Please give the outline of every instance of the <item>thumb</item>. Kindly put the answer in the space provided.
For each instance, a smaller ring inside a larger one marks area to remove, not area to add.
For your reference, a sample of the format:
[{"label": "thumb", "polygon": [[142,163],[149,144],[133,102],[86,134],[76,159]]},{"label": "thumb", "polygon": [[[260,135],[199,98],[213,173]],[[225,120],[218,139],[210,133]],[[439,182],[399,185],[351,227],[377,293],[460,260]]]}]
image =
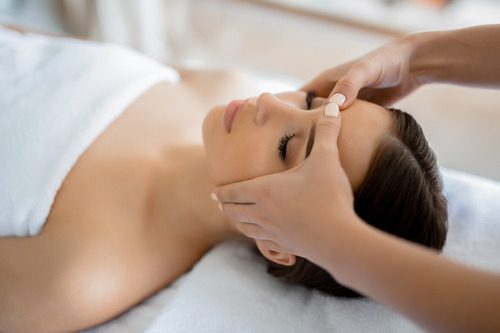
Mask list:
[{"label": "thumb", "polygon": [[308,93],[307,92],[313,91],[318,97],[327,97],[331,91],[334,86],[335,82],[330,80],[329,78],[323,75],[315,78],[304,85],[298,90]]},{"label": "thumb", "polygon": [[330,94],[328,99],[333,102],[337,103],[342,110],[350,106],[355,100],[361,88],[363,88],[364,82],[365,80],[364,75],[361,70],[357,69],[357,67],[353,66],[346,75],[339,79]]},{"label": "thumb", "polygon": [[228,184],[219,186],[214,189],[212,193],[212,199],[219,202],[226,203],[235,203],[248,204],[255,203],[256,199],[259,195],[261,186],[260,185],[261,179],[267,177],[265,176],[247,180]]},{"label": "thumb", "polygon": [[325,151],[332,153],[338,154],[338,150],[337,143],[341,128],[341,113],[338,113],[338,117],[334,117],[326,116],[320,118],[316,125],[315,136],[315,140],[313,148],[311,152],[311,156],[314,155],[324,156]]},{"label": "thumb", "polygon": [[299,90],[306,92],[313,91],[320,97],[328,97],[330,93],[339,79],[345,75],[349,70],[352,65],[352,62],[349,62],[324,71],[300,88]]}]

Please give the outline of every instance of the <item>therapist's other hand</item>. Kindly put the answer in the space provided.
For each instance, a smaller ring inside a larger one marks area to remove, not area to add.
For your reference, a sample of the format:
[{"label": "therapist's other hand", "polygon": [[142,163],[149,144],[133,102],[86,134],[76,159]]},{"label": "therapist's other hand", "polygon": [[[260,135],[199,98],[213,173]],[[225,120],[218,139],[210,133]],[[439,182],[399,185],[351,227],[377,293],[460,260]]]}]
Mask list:
[{"label": "therapist's other hand", "polygon": [[324,71],[314,78],[300,89],[304,91],[314,91],[320,97],[331,97],[338,93],[345,96],[345,102],[341,105],[341,109],[347,108],[358,98],[384,106],[389,106],[398,100],[404,97],[419,87],[419,83],[410,66],[410,61],[418,43],[418,37],[410,35],[387,44],[365,55],[358,59]]},{"label": "therapist's other hand", "polygon": [[214,191],[226,215],[244,235],[264,243],[269,250],[302,256],[314,262],[319,261],[319,244],[331,242],[331,238],[327,239],[325,235],[331,236],[332,229],[340,230],[343,223],[347,223],[355,214],[353,206],[353,195],[350,183],[340,163],[337,141],[341,125],[340,115],[338,118],[324,117],[317,123],[315,142],[310,157],[298,166],[283,173],[267,175],[250,180],[218,187]]}]

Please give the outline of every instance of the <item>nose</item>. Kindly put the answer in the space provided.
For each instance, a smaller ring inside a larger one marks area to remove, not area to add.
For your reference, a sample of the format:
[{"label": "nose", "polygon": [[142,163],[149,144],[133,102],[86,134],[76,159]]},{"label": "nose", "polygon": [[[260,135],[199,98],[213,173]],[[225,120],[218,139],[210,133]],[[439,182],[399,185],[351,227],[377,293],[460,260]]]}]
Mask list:
[{"label": "nose", "polygon": [[255,121],[258,126],[262,126],[270,119],[275,116],[285,116],[291,112],[296,111],[293,106],[283,102],[274,95],[269,93],[262,93],[257,99],[256,103],[257,111]]}]

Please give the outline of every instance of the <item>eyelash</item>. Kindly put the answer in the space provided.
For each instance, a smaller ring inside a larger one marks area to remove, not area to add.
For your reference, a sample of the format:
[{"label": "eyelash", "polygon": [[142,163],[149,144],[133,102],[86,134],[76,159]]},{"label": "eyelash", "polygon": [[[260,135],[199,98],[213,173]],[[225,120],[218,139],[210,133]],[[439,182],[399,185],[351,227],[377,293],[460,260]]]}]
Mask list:
[{"label": "eyelash", "polygon": [[290,139],[294,137],[297,134],[293,133],[287,133],[280,139],[278,148],[279,152],[279,155],[282,161],[285,161],[286,157],[287,145]]},{"label": "eyelash", "polygon": [[[297,134],[293,133],[286,133],[279,141],[278,149],[279,153],[279,155],[282,161],[285,161],[286,157],[287,145],[290,139],[291,139]],[[316,95],[314,92],[310,91],[307,93],[306,100],[307,110],[310,110],[312,106],[312,102]]]}]

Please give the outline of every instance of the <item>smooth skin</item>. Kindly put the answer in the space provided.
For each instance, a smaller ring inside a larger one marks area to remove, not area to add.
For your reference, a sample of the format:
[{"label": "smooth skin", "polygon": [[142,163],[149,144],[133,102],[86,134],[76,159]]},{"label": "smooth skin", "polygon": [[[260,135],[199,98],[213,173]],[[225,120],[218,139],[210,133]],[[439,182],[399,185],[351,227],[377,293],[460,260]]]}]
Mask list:
[{"label": "smooth skin", "polygon": [[[266,242],[276,250],[302,256],[325,268],[340,282],[398,311],[426,329],[433,331],[458,332],[500,332],[500,274],[484,271],[454,262],[433,251],[375,229],[362,221],[354,212],[352,191],[340,161],[337,146],[330,143],[336,142],[341,128],[341,118],[325,117],[318,122],[316,140],[310,157],[303,163],[284,173],[266,176],[217,188],[214,193],[225,213],[245,235]],[[357,96],[384,105],[388,105],[402,98],[425,83],[440,82],[496,88],[500,86],[500,25],[489,25],[457,30],[413,34],[386,45],[352,62],[326,71],[304,86],[302,90],[314,90],[321,96],[332,96],[338,92],[347,98],[340,109],[347,109]]]}]

